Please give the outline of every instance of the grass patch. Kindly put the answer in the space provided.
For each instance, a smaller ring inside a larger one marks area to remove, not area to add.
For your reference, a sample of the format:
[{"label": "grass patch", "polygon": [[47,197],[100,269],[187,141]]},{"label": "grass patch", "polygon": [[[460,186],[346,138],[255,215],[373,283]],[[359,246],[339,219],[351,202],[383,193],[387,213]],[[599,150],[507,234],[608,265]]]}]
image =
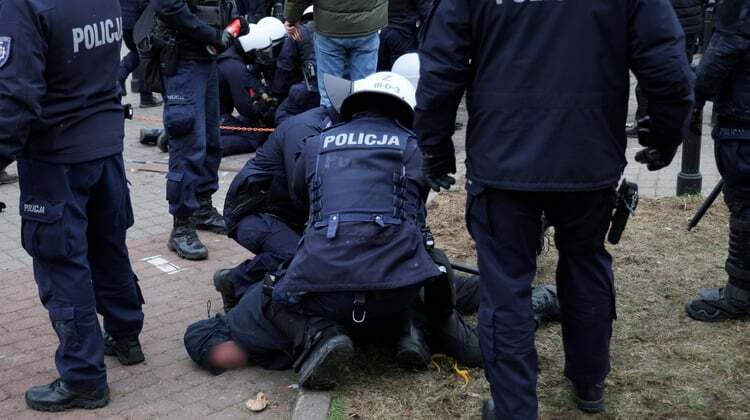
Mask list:
[{"label": "grass patch", "polygon": [[[727,279],[722,267],[726,256],[728,212],[719,199],[693,233],[686,231],[686,224],[701,201],[699,197],[642,200],[638,213],[631,221],[620,245],[608,247],[615,259],[618,316],[612,341],[612,372],[607,381],[608,412],[597,417],[606,419],[675,418],[749,419],[750,412],[750,323],[733,322],[716,325],[691,322],[684,313],[684,303],[702,287],[722,286]],[[330,418],[341,419],[399,418],[422,419],[475,419],[479,417],[482,401],[490,394],[482,370],[471,370],[471,384],[464,390],[462,381],[448,371],[405,372],[396,366],[391,349],[386,346],[358,345],[356,359],[348,368],[346,376],[334,395]],[[540,415],[542,419],[564,419],[589,418],[575,410],[569,385],[563,374],[563,356],[559,325],[549,325],[538,331]],[[439,245],[454,259],[475,265],[475,248],[464,227],[464,191],[453,191],[439,196],[430,210],[430,222]],[[550,244],[540,258],[537,282],[553,283],[556,259],[555,247]]]}]

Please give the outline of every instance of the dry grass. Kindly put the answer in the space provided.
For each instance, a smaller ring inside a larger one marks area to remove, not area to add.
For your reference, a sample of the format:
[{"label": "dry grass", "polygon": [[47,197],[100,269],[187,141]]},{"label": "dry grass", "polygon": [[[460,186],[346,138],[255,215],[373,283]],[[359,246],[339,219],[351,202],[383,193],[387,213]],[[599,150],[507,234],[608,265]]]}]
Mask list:
[{"label": "dry grass", "polygon": [[[615,258],[615,272],[618,294],[618,313],[612,345],[612,372],[607,381],[609,410],[601,418],[624,419],[681,418],[750,419],[750,323],[734,322],[717,325],[704,324],[688,320],[682,306],[700,287],[719,286],[726,282],[723,267],[726,249],[728,213],[723,203],[717,202],[695,232],[687,233],[685,226],[700,200],[672,198],[642,201],[637,217],[632,219],[620,245],[610,248]],[[478,418],[483,398],[490,394],[481,370],[473,370],[471,383],[465,391],[456,376],[447,371],[405,372],[397,368],[390,353],[384,349],[358,348],[358,355],[345,381],[336,391],[331,418],[408,418],[421,419]],[[538,331],[540,413],[543,419],[586,418],[573,408],[571,391],[563,374],[563,358],[559,325],[552,325]],[[430,220],[439,245],[454,259],[474,263],[476,251],[464,228],[464,192],[443,193],[432,206]],[[552,245],[541,258],[538,282],[553,282],[556,255]]]}]

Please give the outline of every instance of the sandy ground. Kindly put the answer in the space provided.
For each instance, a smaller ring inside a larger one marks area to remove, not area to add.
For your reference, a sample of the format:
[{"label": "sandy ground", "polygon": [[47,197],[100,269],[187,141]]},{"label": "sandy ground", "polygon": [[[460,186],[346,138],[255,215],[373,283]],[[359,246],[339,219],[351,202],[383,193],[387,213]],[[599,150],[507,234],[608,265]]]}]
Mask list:
[{"label": "sandy ground", "polygon": [[[632,219],[620,245],[609,248],[615,259],[618,313],[612,344],[612,371],[606,383],[609,409],[601,418],[693,418],[750,419],[750,322],[733,322],[716,325],[698,323],[687,318],[683,305],[701,287],[720,286],[726,281],[723,267],[726,249],[728,214],[725,205],[718,200],[697,229],[688,234],[685,225],[700,201],[696,198],[643,200],[636,216]],[[397,367],[388,348],[358,347],[358,356],[334,396],[331,418],[413,418],[417,419],[478,418],[482,402],[490,394],[482,370],[472,370],[468,387],[448,369],[406,372]],[[563,356],[559,325],[544,326],[538,333],[540,414],[543,419],[586,418],[574,408],[571,389],[563,373]],[[475,265],[475,249],[464,227],[464,191],[442,193],[431,207],[430,221],[438,243],[454,259]],[[538,282],[554,282],[555,250],[550,241],[540,260]]]}]

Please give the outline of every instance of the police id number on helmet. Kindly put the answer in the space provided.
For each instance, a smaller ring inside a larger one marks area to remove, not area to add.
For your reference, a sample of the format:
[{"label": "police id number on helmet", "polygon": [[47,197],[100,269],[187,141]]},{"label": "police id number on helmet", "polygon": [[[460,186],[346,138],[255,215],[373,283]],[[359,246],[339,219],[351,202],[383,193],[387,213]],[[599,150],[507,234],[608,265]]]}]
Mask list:
[{"label": "police id number on helmet", "polygon": [[108,19],[78,27],[72,28],[73,46],[73,52],[78,53],[81,49],[90,50],[108,44],[116,43],[121,41],[123,33],[122,26],[122,17],[113,19]]}]

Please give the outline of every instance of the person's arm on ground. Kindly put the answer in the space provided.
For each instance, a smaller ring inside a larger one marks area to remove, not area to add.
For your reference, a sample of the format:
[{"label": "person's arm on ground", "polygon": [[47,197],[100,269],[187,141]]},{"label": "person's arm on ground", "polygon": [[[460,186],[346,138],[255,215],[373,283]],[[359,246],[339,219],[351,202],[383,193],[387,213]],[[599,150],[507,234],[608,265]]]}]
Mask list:
[{"label": "person's arm on ground", "polygon": [[693,105],[693,87],[694,77],[685,53],[685,37],[674,11],[668,3],[659,1],[635,0],[629,13],[629,62],[649,103],[649,120],[647,124],[648,130],[640,139],[641,144],[647,148],[637,153],[636,160],[648,165],[649,170],[657,170],[669,165],[682,141],[685,127]]},{"label": "person's arm on ground", "polygon": [[0,56],[0,168],[4,168],[14,161],[23,149],[28,139],[31,125],[41,114],[41,99],[46,91],[44,72],[46,64],[47,43],[43,31],[43,27],[32,7],[32,3],[20,0],[6,0],[0,4],[0,46],[4,51],[4,57]]},{"label": "person's arm on ground", "polygon": [[417,92],[417,103],[415,119],[415,129],[424,158],[423,172],[433,189],[448,188],[456,181],[447,174],[456,173],[455,151],[452,138],[455,128],[456,113],[463,94],[470,81],[471,75],[471,8],[468,0],[444,0],[439,2],[430,19],[425,23],[420,50],[420,80]]}]

